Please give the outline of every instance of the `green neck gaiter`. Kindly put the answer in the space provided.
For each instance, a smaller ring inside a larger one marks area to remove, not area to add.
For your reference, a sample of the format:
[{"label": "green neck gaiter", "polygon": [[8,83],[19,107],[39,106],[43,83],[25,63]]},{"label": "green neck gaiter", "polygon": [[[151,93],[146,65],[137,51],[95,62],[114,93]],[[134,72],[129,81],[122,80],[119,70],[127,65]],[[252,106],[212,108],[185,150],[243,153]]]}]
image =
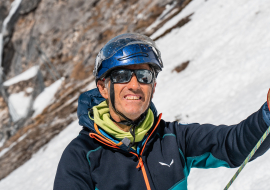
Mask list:
[{"label": "green neck gaiter", "polygon": [[[110,118],[109,109],[108,105],[106,101],[104,101],[98,105],[93,107],[94,118],[94,122],[100,127],[108,134],[120,141],[126,137],[132,142],[133,140],[133,136],[129,133],[131,132],[126,132],[120,129]],[[143,139],[145,135],[152,126],[154,122],[154,117],[153,113],[151,109],[149,109],[146,116],[144,121],[138,126],[136,127],[135,132],[135,142],[139,142]]]}]

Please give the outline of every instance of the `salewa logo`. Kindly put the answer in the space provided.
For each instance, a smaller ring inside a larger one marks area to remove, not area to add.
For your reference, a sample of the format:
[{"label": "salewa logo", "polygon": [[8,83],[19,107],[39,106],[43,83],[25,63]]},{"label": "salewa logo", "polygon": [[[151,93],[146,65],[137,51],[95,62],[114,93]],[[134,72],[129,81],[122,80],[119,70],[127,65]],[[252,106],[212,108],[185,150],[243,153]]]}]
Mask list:
[{"label": "salewa logo", "polygon": [[165,163],[161,162],[159,162],[160,164],[166,166],[170,167],[174,162],[173,158],[171,162],[169,165]]}]

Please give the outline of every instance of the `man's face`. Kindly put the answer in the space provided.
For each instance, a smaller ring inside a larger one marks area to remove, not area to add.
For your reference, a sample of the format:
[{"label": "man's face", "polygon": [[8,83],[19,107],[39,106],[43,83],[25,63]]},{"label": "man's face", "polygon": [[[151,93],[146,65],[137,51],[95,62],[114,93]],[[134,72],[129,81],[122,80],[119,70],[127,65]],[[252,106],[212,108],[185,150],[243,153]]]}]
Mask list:
[{"label": "man's face", "polygon": [[[141,114],[145,112],[145,111],[148,107],[151,96],[152,88],[152,84],[149,84],[139,83],[134,73],[131,79],[128,83],[115,83],[114,85],[115,99],[115,108],[124,115],[132,120],[135,120],[140,117]],[[114,111],[111,104],[110,95],[110,88],[111,82],[109,82],[108,87],[105,91],[101,91],[99,87],[102,81],[98,81],[98,87],[101,93],[104,98],[109,99],[109,103],[110,113],[114,120],[118,122],[119,122],[119,118],[115,117],[119,117]],[[124,67],[123,68],[134,70],[139,69],[144,69],[151,70],[148,64],[141,64],[139,65],[132,65]],[[154,86],[153,92],[154,94],[156,84]]]}]

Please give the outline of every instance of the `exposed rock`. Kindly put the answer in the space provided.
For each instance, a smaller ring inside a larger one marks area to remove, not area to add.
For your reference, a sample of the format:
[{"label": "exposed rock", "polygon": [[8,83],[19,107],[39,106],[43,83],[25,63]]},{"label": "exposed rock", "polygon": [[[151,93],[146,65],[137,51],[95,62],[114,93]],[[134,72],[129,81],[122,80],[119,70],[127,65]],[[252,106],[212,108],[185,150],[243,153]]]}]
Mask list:
[{"label": "exposed rock", "polygon": [[2,5],[2,7],[0,4],[0,30],[2,28],[2,24],[4,20],[8,14],[7,8],[6,7]]},{"label": "exposed rock", "polygon": [[21,5],[20,14],[27,14],[33,11],[37,8],[39,3],[40,3],[41,0],[22,0]]},{"label": "exposed rock", "polygon": [[2,63],[3,71],[4,73],[8,73],[10,70],[10,65],[12,64],[10,64],[13,58],[15,52],[14,49],[13,43],[10,41],[8,41],[3,50],[3,56]]},{"label": "exposed rock", "polygon": [[0,1],[0,32],[2,28],[2,24],[4,20],[8,14],[11,6],[11,2],[10,0],[6,0],[4,1]]},{"label": "exposed rock", "polygon": [[[95,57],[98,52],[105,42],[117,35],[124,32],[142,32],[159,16],[164,9],[166,4],[171,1],[163,1],[159,0],[151,1],[120,1],[122,0],[108,1],[103,0],[97,1],[72,0],[60,1],[49,0],[40,2],[35,10],[35,14],[31,13],[21,16],[16,25],[12,40],[14,45],[15,53],[11,66],[11,70],[7,75],[9,78],[15,74],[16,62],[21,61],[22,68],[28,68],[30,63],[38,62],[43,64],[36,49],[38,45],[51,61],[62,76],[69,77],[75,75],[70,75],[77,64],[83,63],[82,71],[87,70],[91,72]],[[44,80],[50,80],[51,78],[47,71],[43,71],[48,78]],[[23,3],[28,1],[22,1],[21,11],[24,7]]]},{"label": "exposed rock", "polygon": [[[10,69],[10,65],[13,58],[14,52],[14,48],[13,44],[10,40],[12,37],[14,26],[16,22],[19,17],[20,4],[16,4],[18,5],[15,11],[10,11],[13,13],[11,14],[3,14],[3,16],[5,16],[4,20],[2,21],[1,28],[1,33],[3,40],[1,44],[1,68],[1,70],[3,66],[4,76],[4,78],[1,72],[1,83],[5,78],[5,74],[7,74],[8,73]],[[9,6],[8,1],[2,5],[5,5],[5,7]],[[6,18],[7,17],[8,18],[7,22],[3,22]],[[4,90],[3,92],[2,90],[2,94],[5,94]],[[12,9],[12,7],[9,8]],[[3,51],[3,55],[2,53]]]},{"label": "exposed rock", "polygon": [[9,122],[9,114],[8,109],[6,103],[3,98],[4,97],[0,97],[0,124],[1,122],[0,129],[0,143],[4,137],[4,132],[3,132],[5,127],[8,126]]},{"label": "exposed rock", "polygon": [[191,61],[186,61],[177,66],[172,70],[172,72],[175,71],[178,73],[186,69],[190,62]]},{"label": "exposed rock", "polygon": [[3,30],[4,28],[2,25],[2,32],[3,32],[2,34],[4,38],[4,46],[7,43],[12,36],[13,31],[15,23],[16,23],[20,15],[19,14],[20,8],[20,4],[18,9],[16,9],[16,10],[10,17],[9,22],[8,20],[6,27],[5,25],[5,30]]}]

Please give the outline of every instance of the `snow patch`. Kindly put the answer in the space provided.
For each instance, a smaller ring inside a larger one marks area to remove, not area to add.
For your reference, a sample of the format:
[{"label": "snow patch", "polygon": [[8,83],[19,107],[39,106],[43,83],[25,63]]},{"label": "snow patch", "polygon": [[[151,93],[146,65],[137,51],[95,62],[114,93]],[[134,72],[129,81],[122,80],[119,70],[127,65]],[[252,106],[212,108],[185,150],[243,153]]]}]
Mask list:
[{"label": "snow patch", "polygon": [[39,66],[34,66],[32,67],[20,74],[8,80],[3,83],[4,86],[10,86],[19,82],[28,80],[34,77],[37,73],[39,69]]},{"label": "snow patch", "polygon": [[41,113],[47,106],[51,104],[55,94],[56,93],[58,89],[61,85],[64,80],[64,78],[61,78],[48,87],[45,88],[43,92],[38,95],[34,102],[33,107],[33,108],[35,111],[32,117],[34,117]]},{"label": "snow patch", "polygon": [[10,95],[9,98],[9,105],[11,102],[11,104],[14,108],[19,117],[19,118],[15,119],[17,120],[26,116],[29,106],[31,99],[31,97],[25,95],[25,92],[18,92],[20,93],[15,93]]},{"label": "snow patch", "polygon": [[137,19],[142,19],[143,18],[143,14],[141,13],[137,15]]},{"label": "snow patch", "polygon": [[28,87],[27,89],[26,87],[26,92],[28,93],[32,93],[34,89],[32,87]]}]

